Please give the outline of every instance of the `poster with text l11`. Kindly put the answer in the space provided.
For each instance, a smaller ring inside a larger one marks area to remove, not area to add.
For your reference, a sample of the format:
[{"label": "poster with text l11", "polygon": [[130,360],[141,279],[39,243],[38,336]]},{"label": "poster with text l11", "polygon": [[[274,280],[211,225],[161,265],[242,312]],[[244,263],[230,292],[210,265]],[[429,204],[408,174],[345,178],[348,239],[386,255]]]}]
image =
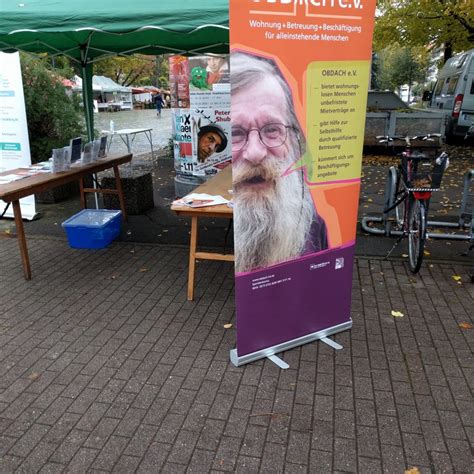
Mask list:
[{"label": "poster with text l11", "polygon": [[[0,73],[0,172],[6,171],[22,167],[27,167],[31,165],[31,161],[24,96],[19,53],[0,53],[0,62],[1,66]],[[19,200],[23,219],[32,219],[36,216],[34,195]],[[13,211],[10,206],[5,213],[5,217],[13,217]],[[0,200],[0,216],[7,206],[4,202]]]},{"label": "poster with text l11", "polygon": [[237,348],[231,351],[232,363],[239,365],[348,329],[353,325],[350,314],[353,263],[367,95],[369,81],[375,0],[230,0],[230,44],[231,96],[237,332]]}]

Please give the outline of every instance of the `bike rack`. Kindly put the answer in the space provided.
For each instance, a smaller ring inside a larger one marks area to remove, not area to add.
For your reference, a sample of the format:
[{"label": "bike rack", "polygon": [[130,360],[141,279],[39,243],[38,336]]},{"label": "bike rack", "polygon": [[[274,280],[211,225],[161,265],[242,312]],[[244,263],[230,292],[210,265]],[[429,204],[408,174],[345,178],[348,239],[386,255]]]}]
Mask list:
[{"label": "bike rack", "polygon": [[[434,239],[442,239],[466,241],[474,241],[474,186],[473,182],[474,174],[474,169],[465,173],[463,181],[463,193],[459,218],[458,222],[434,221],[428,221],[426,226],[433,227],[442,227],[460,230],[470,231],[470,233],[459,234],[453,233],[442,233],[427,232],[427,237]],[[399,236],[403,234],[402,230],[392,229],[393,223],[391,219],[396,214],[394,209],[386,213],[384,213],[382,217],[372,216],[363,217],[361,224],[363,231],[372,234],[390,236]],[[392,166],[389,170],[387,180],[387,184],[385,194],[385,201],[386,207],[392,206],[395,192],[390,192],[396,187],[396,168]],[[383,224],[383,228],[374,227],[369,225],[374,223]]]}]

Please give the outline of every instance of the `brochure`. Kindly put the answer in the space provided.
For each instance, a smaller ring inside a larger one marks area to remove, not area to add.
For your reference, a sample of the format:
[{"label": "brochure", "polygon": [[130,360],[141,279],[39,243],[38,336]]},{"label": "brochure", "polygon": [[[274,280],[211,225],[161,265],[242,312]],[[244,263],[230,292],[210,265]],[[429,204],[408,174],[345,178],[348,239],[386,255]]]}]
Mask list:
[{"label": "brochure", "polygon": [[211,195],[203,193],[192,193],[178,200],[174,201],[173,205],[174,204],[181,205],[185,205],[189,207],[195,208],[227,204],[229,201],[220,195]]}]

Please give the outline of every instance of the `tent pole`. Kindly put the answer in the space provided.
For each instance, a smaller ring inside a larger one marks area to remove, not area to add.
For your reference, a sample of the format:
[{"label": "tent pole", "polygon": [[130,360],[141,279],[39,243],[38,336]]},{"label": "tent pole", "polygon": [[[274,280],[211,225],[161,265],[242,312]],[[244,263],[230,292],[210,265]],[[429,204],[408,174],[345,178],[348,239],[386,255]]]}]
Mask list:
[{"label": "tent pole", "polygon": [[94,139],[93,116],[93,103],[92,80],[92,64],[87,61],[85,49],[81,49],[81,72],[83,83],[82,91],[83,93],[83,100],[85,115],[87,133],[89,142]]},{"label": "tent pole", "polygon": [[[85,117],[88,140],[93,142],[94,138],[93,97],[92,80],[93,72],[92,63],[88,62],[86,49],[87,45],[81,45],[81,60],[82,90]],[[98,197],[97,193],[94,193],[96,209],[99,209]],[[94,174],[93,187],[96,188],[97,176],[98,175]]]}]

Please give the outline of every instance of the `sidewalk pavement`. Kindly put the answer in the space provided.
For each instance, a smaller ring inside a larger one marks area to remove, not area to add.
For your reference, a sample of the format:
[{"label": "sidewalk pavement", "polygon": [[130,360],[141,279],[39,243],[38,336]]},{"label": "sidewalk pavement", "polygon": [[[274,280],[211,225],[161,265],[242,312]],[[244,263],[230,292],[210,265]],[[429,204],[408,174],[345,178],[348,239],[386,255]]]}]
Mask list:
[{"label": "sidewalk pavement", "polygon": [[[345,348],[337,352],[319,341],[281,354],[291,368],[283,371],[266,359],[235,369],[228,360],[236,339],[232,265],[225,262],[200,262],[197,267],[196,301],[186,302],[187,249],[170,246],[115,242],[106,250],[91,251],[71,250],[63,239],[28,236],[33,279],[25,282],[15,239],[0,239],[0,460],[0,472],[146,472],[322,472],[401,473],[416,466],[420,472],[472,472],[470,448],[474,433],[472,396],[473,376],[473,330],[474,285],[468,282],[468,266],[457,263],[426,263],[417,277],[410,274],[404,261],[358,257],[354,268],[352,316],[354,324],[352,330],[333,336]],[[404,317],[392,317],[391,310],[402,312]],[[229,322],[235,324],[230,330],[223,327]]]}]

